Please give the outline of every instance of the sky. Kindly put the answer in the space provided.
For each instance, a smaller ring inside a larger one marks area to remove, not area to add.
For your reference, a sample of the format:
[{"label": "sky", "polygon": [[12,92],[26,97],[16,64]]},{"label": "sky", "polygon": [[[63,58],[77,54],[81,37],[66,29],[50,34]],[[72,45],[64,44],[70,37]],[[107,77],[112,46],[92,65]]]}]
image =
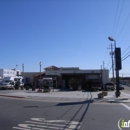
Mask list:
[{"label": "sky", "polygon": [[[22,71],[22,65],[24,62],[24,72],[38,72],[40,69],[39,62],[42,62],[42,71],[46,67],[53,65],[60,67],[78,67],[81,69],[101,69],[101,64],[103,67],[103,60],[105,69],[110,69],[110,75],[112,75],[111,67],[110,44],[114,46],[114,42],[109,41],[108,37],[111,36],[116,40],[116,45],[121,48],[122,58],[126,57],[130,50],[129,45],[130,47],[130,0],[0,0],[0,58],[1,56],[0,68],[9,69],[17,68],[18,69]],[[130,75],[130,57],[122,61],[122,69],[119,75],[126,76]]]}]

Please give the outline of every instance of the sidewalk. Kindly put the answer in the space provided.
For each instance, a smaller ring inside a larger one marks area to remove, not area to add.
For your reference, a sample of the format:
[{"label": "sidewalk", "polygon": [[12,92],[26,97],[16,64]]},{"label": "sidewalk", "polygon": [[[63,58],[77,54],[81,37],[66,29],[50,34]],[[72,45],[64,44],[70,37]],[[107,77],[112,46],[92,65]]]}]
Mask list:
[{"label": "sidewalk", "polygon": [[83,101],[90,101],[98,103],[108,102],[111,103],[121,103],[123,102],[130,103],[130,95],[122,91],[121,92],[121,96],[118,98],[115,97],[115,91],[108,91],[108,95],[101,99],[98,99],[97,94],[98,94],[102,91],[95,92],[79,91],[70,91],[66,90],[60,91],[59,89],[55,89],[54,92],[50,91],[52,92],[47,92],[45,93],[41,92],[37,92],[38,90],[33,91],[31,90],[13,90],[5,91],[7,90],[1,91],[0,92],[0,96],[8,97],[19,98],[27,99],[38,100],[48,101],[55,102],[67,102],[76,101],[74,102]]}]

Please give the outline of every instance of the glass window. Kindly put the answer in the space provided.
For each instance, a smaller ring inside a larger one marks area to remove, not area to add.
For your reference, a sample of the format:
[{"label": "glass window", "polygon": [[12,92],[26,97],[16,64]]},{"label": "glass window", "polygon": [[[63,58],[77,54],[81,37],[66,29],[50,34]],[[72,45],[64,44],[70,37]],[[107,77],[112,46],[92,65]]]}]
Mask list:
[{"label": "glass window", "polygon": [[4,71],[4,74],[6,74],[6,71]]}]

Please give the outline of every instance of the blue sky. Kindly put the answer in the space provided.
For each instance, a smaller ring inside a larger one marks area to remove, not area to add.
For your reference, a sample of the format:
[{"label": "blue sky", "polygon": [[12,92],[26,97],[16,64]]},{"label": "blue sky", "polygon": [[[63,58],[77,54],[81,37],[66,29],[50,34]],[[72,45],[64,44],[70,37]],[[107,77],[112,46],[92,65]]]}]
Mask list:
[{"label": "blue sky", "polygon": [[[111,61],[109,53],[111,49],[107,49],[112,42],[108,41],[108,36],[112,36],[116,41],[118,47],[121,47],[122,53],[126,50],[130,44],[130,15],[129,17],[130,9],[130,0],[64,0],[1,0],[0,3],[0,51],[1,61],[0,68],[4,68],[9,69],[15,68],[17,63],[19,70],[22,70],[22,64],[25,63],[25,71],[32,72],[39,71],[39,62],[42,62],[42,69],[48,66],[53,65],[60,67],[79,67],[82,69],[100,69],[104,61],[106,70],[111,68]],[[122,62],[122,70],[119,72],[125,76],[130,74],[130,70],[129,66],[130,62],[130,58],[128,58]],[[129,48],[122,56],[130,50]],[[110,70],[110,75],[112,72]]]}]

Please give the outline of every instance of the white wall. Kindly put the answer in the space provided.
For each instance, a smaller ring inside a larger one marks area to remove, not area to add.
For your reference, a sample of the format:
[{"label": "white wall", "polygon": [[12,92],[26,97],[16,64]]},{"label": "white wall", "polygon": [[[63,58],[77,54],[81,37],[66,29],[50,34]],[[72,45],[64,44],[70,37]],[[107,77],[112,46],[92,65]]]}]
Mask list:
[{"label": "white wall", "polygon": [[19,73],[20,76],[21,74],[22,73],[18,70],[4,69],[0,69],[0,75],[2,78],[6,77],[10,77],[18,75],[17,74],[17,70]]},{"label": "white wall", "polygon": [[103,84],[107,83],[108,81],[109,83],[109,71],[107,70],[102,70],[102,76]]},{"label": "white wall", "polygon": [[3,78],[3,69],[0,69],[0,77]]}]

